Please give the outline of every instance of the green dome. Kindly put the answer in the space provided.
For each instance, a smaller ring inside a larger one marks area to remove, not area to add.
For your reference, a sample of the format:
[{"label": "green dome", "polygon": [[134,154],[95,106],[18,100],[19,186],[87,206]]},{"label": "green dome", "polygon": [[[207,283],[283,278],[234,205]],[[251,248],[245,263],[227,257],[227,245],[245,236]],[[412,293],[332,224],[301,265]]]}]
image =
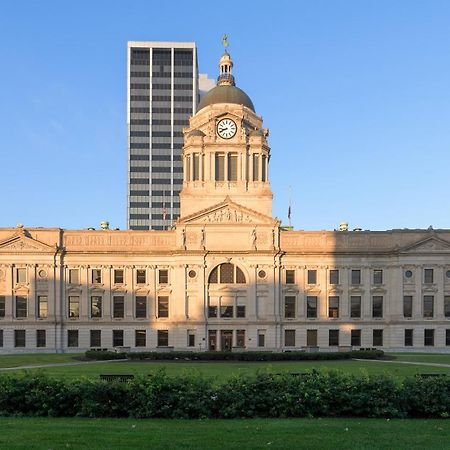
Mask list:
[{"label": "green dome", "polygon": [[235,86],[229,85],[219,85],[207,92],[205,96],[201,100],[198,107],[198,111],[212,104],[225,103],[237,104],[245,106],[255,112],[254,106],[251,100],[247,94],[243,91]]}]

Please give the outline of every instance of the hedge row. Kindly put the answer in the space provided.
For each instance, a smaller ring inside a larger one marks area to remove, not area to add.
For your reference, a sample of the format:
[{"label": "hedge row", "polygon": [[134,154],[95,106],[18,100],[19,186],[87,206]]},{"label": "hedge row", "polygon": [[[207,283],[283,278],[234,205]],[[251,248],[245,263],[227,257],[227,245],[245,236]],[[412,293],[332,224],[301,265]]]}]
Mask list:
[{"label": "hedge row", "polygon": [[185,360],[222,361],[277,361],[310,360],[339,360],[355,358],[366,359],[378,359],[384,356],[384,352],[380,350],[359,350],[361,351],[339,352],[320,352],[310,353],[294,351],[290,352],[190,352],[138,352],[118,353],[107,351],[87,351],[85,355],[89,358],[98,360],[119,359],[144,360]]},{"label": "hedge row", "polygon": [[327,372],[311,371],[302,376],[280,375],[261,373],[250,376],[238,376],[219,383],[213,379],[200,376],[185,375],[176,377],[168,376],[162,371],[150,376],[139,376],[128,382],[112,382],[86,379],[64,380],[29,374],[22,377],[0,376],[0,415],[8,416],[12,415],[66,417],[81,416],[92,417],[179,418],[246,418],[261,417],[272,418],[295,417],[333,417],[342,416],[365,417],[448,417],[450,409],[450,376],[430,378],[408,378],[401,382],[390,376],[375,376],[351,375],[333,371]]}]

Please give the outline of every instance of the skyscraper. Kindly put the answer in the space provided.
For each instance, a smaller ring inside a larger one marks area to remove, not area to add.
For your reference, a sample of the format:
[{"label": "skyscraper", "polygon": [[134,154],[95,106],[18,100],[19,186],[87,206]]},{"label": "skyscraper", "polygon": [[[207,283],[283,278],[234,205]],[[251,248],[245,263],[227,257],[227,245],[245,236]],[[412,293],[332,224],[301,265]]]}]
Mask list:
[{"label": "skyscraper", "polygon": [[128,228],[138,230],[167,229],[180,214],[179,194],[183,180],[181,154],[183,142],[182,128],[187,126],[189,117],[195,114],[199,96],[197,53],[195,43],[189,42],[128,42],[128,106],[127,111],[128,133]]}]

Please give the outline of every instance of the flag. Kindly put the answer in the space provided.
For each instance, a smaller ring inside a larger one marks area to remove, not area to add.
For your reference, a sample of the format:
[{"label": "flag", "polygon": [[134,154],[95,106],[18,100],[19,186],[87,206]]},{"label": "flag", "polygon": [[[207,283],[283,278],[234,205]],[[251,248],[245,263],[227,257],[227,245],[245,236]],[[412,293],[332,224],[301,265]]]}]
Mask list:
[{"label": "flag", "polygon": [[291,217],[291,207],[290,204],[288,208],[288,212],[287,216],[290,221]]},{"label": "flag", "polygon": [[163,204],[162,217],[164,222],[166,220],[167,208],[166,210],[165,199],[165,191],[163,191]]}]

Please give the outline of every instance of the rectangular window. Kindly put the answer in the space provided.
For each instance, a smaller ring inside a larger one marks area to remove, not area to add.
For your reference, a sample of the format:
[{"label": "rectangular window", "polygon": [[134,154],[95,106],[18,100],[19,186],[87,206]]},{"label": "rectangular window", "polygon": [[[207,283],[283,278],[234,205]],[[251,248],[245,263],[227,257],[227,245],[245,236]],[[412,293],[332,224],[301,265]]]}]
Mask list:
[{"label": "rectangular window", "polygon": [[432,318],[434,314],[434,296],[432,295],[425,295],[423,298],[423,314],[424,318]]},{"label": "rectangular window", "polygon": [[405,329],[404,340],[404,345],[407,346],[413,346],[413,329]]},{"label": "rectangular window", "polygon": [[237,181],[237,166],[238,158],[237,153],[229,153],[228,156],[228,181]]},{"label": "rectangular window", "polygon": [[285,332],[285,346],[288,347],[295,347],[295,330],[290,329],[286,329]]},{"label": "rectangular window", "polygon": [[361,330],[359,329],[355,329],[351,330],[351,346],[356,347],[360,347],[361,345]]},{"label": "rectangular window", "polygon": [[160,347],[167,347],[169,344],[168,339],[169,337],[168,330],[158,330],[157,333],[157,346]]},{"label": "rectangular window", "polygon": [[295,296],[285,296],[285,318],[295,318],[295,314],[296,300]]},{"label": "rectangular window", "polygon": [[383,346],[383,330],[378,329],[374,329],[376,330],[373,330],[373,346]]},{"label": "rectangular window", "polygon": [[262,180],[263,182],[267,181],[267,157],[264,155],[262,155]]},{"label": "rectangular window", "polygon": [[245,347],[245,330],[236,330],[236,347],[243,348]]},{"label": "rectangular window", "polygon": [[14,346],[17,347],[25,347],[26,345],[26,335],[25,330],[14,330]]},{"label": "rectangular window", "polygon": [[124,345],[124,331],[122,330],[113,330],[113,347],[123,347]]},{"label": "rectangular window", "polygon": [[316,284],[317,282],[317,270],[308,270],[307,273],[307,283],[310,284]]},{"label": "rectangular window", "polygon": [[339,296],[330,296],[329,299],[329,306],[328,317],[331,318],[339,318]]},{"label": "rectangular window", "polygon": [[91,296],[91,317],[94,318],[98,318],[102,317],[102,297],[100,296]]},{"label": "rectangular window", "polygon": [[161,318],[168,318],[169,316],[169,297],[167,296],[158,296],[158,317]]},{"label": "rectangular window", "polygon": [[158,272],[158,280],[159,284],[167,284],[168,282],[168,270],[166,269],[160,269]]},{"label": "rectangular window", "polygon": [[16,271],[16,277],[17,283],[26,283],[26,268],[17,268]]},{"label": "rectangular window", "polygon": [[114,296],[113,299],[113,318],[124,318],[124,296]]},{"label": "rectangular window", "polygon": [[117,284],[123,284],[124,282],[124,270],[122,269],[115,269],[114,272],[114,283]]},{"label": "rectangular window", "polygon": [[27,316],[27,297],[25,296],[16,296],[16,305],[15,317],[18,318],[26,318]]},{"label": "rectangular window", "polygon": [[307,318],[317,318],[318,304],[318,297],[316,296],[307,296]]},{"label": "rectangular window", "polygon": [[373,272],[373,284],[378,285],[384,284],[383,283],[383,270],[379,269],[375,269]]},{"label": "rectangular window", "polygon": [[352,271],[351,269],[351,284],[354,285],[360,285],[361,283],[361,270],[357,269],[353,269]]},{"label": "rectangular window", "polygon": [[4,346],[3,337],[3,330],[0,329],[0,347],[3,347]]},{"label": "rectangular window", "polygon": [[434,273],[433,269],[424,269],[424,283],[430,284],[434,282]]},{"label": "rectangular window", "polygon": [[339,330],[337,329],[332,329],[330,330],[329,331],[329,346],[338,346],[339,344]]},{"label": "rectangular window", "polygon": [[446,329],[446,346],[450,346],[450,329]]},{"label": "rectangular window", "polygon": [[5,317],[6,307],[6,297],[4,296],[0,296],[0,318],[4,318]]},{"label": "rectangular window", "polygon": [[185,172],[186,181],[191,181],[191,155],[187,155],[186,157],[186,161]]},{"label": "rectangular window", "polygon": [[101,347],[101,330],[90,330],[90,347]]},{"label": "rectangular window", "polygon": [[36,346],[39,347],[46,347],[46,330],[36,330]]},{"label": "rectangular window", "polygon": [[48,297],[46,296],[42,295],[38,296],[38,306],[37,310],[38,314],[38,318],[47,318],[48,314]]},{"label": "rectangular window", "polygon": [[145,269],[140,269],[136,270],[136,283],[139,284],[145,284],[146,282],[146,273]]},{"label": "rectangular window", "polygon": [[200,180],[200,157],[199,153],[194,153],[193,156],[193,180],[196,181]]},{"label": "rectangular window", "polygon": [[286,284],[295,284],[295,270],[286,270],[285,274]]},{"label": "rectangular window", "polygon": [[317,337],[317,330],[313,329],[308,329],[307,332],[307,336],[306,345],[309,347],[317,347],[318,340]]},{"label": "rectangular window", "polygon": [[427,346],[434,346],[434,329],[425,329],[424,332],[424,345]]},{"label": "rectangular window", "polygon": [[92,269],[92,283],[95,284],[101,284],[102,282],[102,273],[101,269]]},{"label": "rectangular window", "polygon": [[188,347],[195,347],[195,330],[188,330],[187,335],[188,333]]},{"label": "rectangular window", "polygon": [[69,296],[68,300],[69,302],[69,318],[79,318],[79,311],[80,297],[78,296]]},{"label": "rectangular window", "polygon": [[[147,315],[147,297],[145,296],[136,296],[135,303],[135,317],[138,318],[145,318]],[[167,316],[169,315],[165,316],[163,317],[169,317]]]},{"label": "rectangular window", "polygon": [[216,153],[215,158],[215,180],[218,181],[224,181],[225,177],[225,156],[224,154]]},{"label": "rectangular window", "polygon": [[409,295],[403,297],[403,314],[405,318],[411,318],[412,316],[412,311],[413,297]]},{"label": "rectangular window", "polygon": [[335,269],[331,269],[329,273],[329,283],[332,284],[339,284],[339,270]]},{"label": "rectangular window", "polygon": [[69,269],[69,283],[72,284],[79,284],[79,269]]},{"label": "rectangular window", "polygon": [[353,318],[360,318],[361,316],[361,296],[351,296],[350,299],[350,317]]},{"label": "rectangular window", "polygon": [[257,343],[258,347],[265,347],[265,330],[258,330],[257,335]]},{"label": "rectangular window", "polygon": [[383,296],[373,296],[372,299],[372,317],[375,318],[382,318],[383,316]]},{"label": "rectangular window", "polygon": [[208,308],[208,317],[211,318],[217,318],[218,309],[217,306],[213,305],[210,305]]},{"label": "rectangular window", "polygon": [[233,305],[221,305],[220,308],[220,317],[223,318],[232,318],[233,316]]},{"label": "rectangular window", "polygon": [[446,318],[449,318],[450,316],[450,295],[446,295],[445,297],[444,295],[444,314]]},{"label": "rectangular window", "polygon": [[236,308],[236,317],[239,318],[245,318],[246,312],[246,306],[244,305],[238,305]]},{"label": "rectangular window", "polygon": [[135,330],[135,347],[146,347],[146,330]]},{"label": "rectangular window", "polygon": [[78,330],[68,330],[67,333],[67,340],[68,338],[67,344],[68,342],[68,347],[78,347]]},{"label": "rectangular window", "polygon": [[253,154],[253,181],[258,181],[259,179],[259,155],[257,154]]}]

